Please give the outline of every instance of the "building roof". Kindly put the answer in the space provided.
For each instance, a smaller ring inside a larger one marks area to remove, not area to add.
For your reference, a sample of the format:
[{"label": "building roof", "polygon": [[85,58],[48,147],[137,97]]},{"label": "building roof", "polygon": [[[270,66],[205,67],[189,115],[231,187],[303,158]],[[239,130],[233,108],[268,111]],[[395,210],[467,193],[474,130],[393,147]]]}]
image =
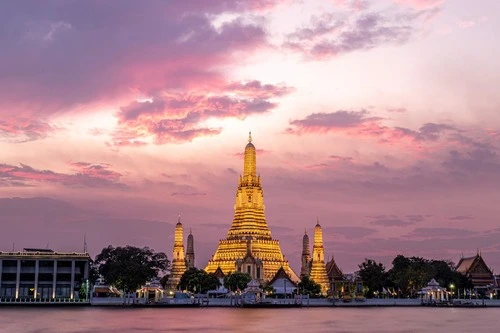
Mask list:
[{"label": "building roof", "polygon": [[222,270],[220,266],[219,266],[213,274],[216,276],[214,277],[220,278],[224,278],[225,276],[225,275]]},{"label": "building roof", "polygon": [[276,280],[281,279],[287,279],[292,284],[297,287],[297,283],[292,280],[290,276],[285,270],[282,265],[278,270],[274,276],[268,283],[269,285],[273,284]]},{"label": "building roof", "polygon": [[52,260],[56,259],[67,260],[91,260],[89,253],[67,252],[58,252],[46,249],[25,248],[24,251],[10,252],[4,252],[0,251],[0,258],[8,260],[25,259],[31,259],[29,260],[38,259],[48,259]]},{"label": "building roof", "polygon": [[327,275],[330,280],[345,280],[344,275],[340,268],[337,265],[333,257],[332,258],[331,260],[327,262],[326,267]]},{"label": "building roof", "polygon": [[472,257],[462,257],[456,267],[456,271],[461,274],[466,275],[473,273],[474,271],[478,269],[482,270],[486,273],[492,274],[492,273],[491,269],[487,266],[482,257],[479,253]]}]

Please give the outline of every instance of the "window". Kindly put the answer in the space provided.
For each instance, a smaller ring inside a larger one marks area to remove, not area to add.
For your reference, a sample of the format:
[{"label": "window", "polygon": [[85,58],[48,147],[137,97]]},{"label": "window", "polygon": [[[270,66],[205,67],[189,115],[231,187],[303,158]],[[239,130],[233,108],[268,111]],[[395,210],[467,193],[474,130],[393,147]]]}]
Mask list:
[{"label": "window", "polygon": [[256,274],[257,279],[260,279],[260,267],[257,267]]},{"label": "window", "polygon": [[251,274],[251,267],[249,264],[247,267],[247,272],[250,276]]}]

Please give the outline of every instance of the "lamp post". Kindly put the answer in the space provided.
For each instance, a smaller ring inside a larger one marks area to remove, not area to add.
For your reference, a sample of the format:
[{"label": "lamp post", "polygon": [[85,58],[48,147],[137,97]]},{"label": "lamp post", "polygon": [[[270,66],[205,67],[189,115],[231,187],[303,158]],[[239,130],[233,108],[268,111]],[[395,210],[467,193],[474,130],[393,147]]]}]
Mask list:
[{"label": "lamp post", "polygon": [[451,301],[453,301],[454,291],[454,289],[455,287],[453,283],[451,284],[450,285]]}]

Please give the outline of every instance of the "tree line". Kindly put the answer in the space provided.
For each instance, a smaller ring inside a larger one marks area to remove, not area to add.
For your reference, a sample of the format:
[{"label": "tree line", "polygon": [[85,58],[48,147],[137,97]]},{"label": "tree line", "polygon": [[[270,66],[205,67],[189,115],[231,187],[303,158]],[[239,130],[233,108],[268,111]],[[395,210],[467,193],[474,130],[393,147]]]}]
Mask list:
[{"label": "tree line", "polygon": [[367,259],[359,265],[359,275],[363,282],[365,289],[365,294],[368,298],[379,296],[386,291],[394,296],[401,297],[417,297],[418,293],[431,279],[435,279],[442,287],[449,289],[468,289],[473,287],[470,279],[455,271],[453,262],[444,260],[430,260],[420,257],[406,257],[402,255],[398,255],[393,259],[391,268],[388,271],[383,264],[371,259]]},{"label": "tree line", "polygon": [[[430,260],[420,257],[406,257],[402,255],[397,255],[392,262],[392,266],[388,271],[383,264],[372,259],[367,259],[359,265],[359,275],[363,282],[366,297],[376,297],[387,291],[398,297],[416,297],[419,290],[426,286],[429,281],[434,278],[442,287],[449,288],[452,284],[456,290],[473,288],[470,279],[454,271],[454,265],[451,261],[439,260]],[[126,292],[133,292],[137,290],[147,282],[157,278],[169,268],[170,262],[165,253],[155,251],[147,247],[139,248],[131,246],[119,247],[114,247],[110,245],[102,250],[92,262],[89,279],[94,284],[100,274],[106,282]],[[189,268],[182,276],[179,285],[180,289],[192,292],[205,293],[210,290],[214,290],[221,286],[219,279],[213,274],[197,268]],[[234,272],[225,276],[223,285],[230,291],[244,290],[251,279],[250,275],[240,272]],[[298,284],[298,292],[314,297],[320,294],[320,286],[305,275]],[[262,288],[272,294],[274,291],[271,285],[263,284]],[[165,287],[169,275],[164,275],[160,282]]]}]

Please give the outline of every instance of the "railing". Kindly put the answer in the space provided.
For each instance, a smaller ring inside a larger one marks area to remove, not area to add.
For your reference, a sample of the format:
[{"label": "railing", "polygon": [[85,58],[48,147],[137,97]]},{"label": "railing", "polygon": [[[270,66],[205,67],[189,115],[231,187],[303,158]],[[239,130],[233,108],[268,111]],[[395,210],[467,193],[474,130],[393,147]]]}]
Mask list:
[{"label": "railing", "polygon": [[23,304],[45,304],[52,303],[50,304],[59,303],[86,303],[90,303],[90,299],[82,299],[60,298],[54,298],[56,299],[48,298],[40,298],[36,299],[32,298],[22,298],[4,297],[0,297],[0,304],[10,304],[14,303]]}]

